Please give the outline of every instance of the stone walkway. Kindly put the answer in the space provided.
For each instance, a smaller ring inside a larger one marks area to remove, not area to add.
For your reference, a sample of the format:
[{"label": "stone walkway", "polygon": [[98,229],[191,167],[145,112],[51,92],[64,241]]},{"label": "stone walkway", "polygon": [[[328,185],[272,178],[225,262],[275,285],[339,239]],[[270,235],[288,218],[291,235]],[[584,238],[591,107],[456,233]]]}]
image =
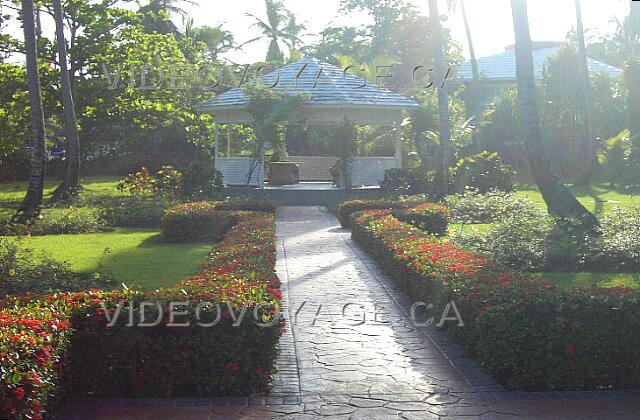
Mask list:
[{"label": "stone walkway", "polygon": [[583,398],[586,394],[575,393],[575,398],[564,400],[566,394],[543,393],[540,400],[533,394],[506,393],[481,374],[472,363],[459,363],[456,357],[437,336],[414,326],[407,316],[410,300],[402,297],[368,257],[350,240],[350,231],[340,228],[335,217],[318,207],[283,207],[278,214],[279,259],[278,273],[282,280],[289,328],[281,342],[283,350],[278,363],[279,370],[271,397],[260,402],[243,400],[242,405],[222,407],[212,400],[202,399],[168,403],[162,406],[140,402],[124,405],[103,404],[75,411],[66,418],[132,419],[151,418],[176,419],[286,419],[297,420],[325,418],[334,419],[429,419],[452,418],[506,419],[515,418],[548,419],[638,419],[640,399],[629,398],[625,393],[605,400]]}]

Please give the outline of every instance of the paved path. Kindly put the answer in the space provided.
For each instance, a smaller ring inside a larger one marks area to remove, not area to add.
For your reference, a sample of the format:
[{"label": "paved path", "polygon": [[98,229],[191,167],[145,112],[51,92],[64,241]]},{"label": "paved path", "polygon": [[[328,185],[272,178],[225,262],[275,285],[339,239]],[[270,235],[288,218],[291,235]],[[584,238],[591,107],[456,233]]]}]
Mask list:
[{"label": "paved path", "polygon": [[319,207],[283,207],[278,214],[279,259],[277,272],[283,281],[290,328],[282,339],[283,352],[278,363],[279,370],[272,396],[263,407],[249,406],[218,407],[202,399],[179,406],[145,406],[137,405],[104,407],[83,413],[84,418],[116,419],[162,418],[171,419],[284,419],[299,420],[324,418],[333,419],[416,419],[465,418],[496,419],[525,418],[537,419],[638,418],[640,400],[627,399],[593,400],[499,400],[482,397],[498,387],[455,368],[441,351],[437,340],[414,327],[406,315],[410,300],[399,298],[388,280],[351,240],[349,231],[340,228],[335,218]]}]

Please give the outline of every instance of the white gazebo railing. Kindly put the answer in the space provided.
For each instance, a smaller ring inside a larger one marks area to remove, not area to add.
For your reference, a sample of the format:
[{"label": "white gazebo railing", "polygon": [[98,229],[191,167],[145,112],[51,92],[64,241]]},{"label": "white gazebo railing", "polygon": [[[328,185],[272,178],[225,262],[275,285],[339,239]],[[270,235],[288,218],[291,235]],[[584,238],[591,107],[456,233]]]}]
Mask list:
[{"label": "white gazebo railing", "polygon": [[[216,157],[215,162],[216,170],[220,171],[223,176],[225,184],[233,186],[247,185],[247,182],[251,159],[250,157]],[[259,186],[261,177],[260,176],[261,167],[258,166],[252,175],[249,185],[254,186]]]},{"label": "white gazebo railing", "polygon": [[[352,176],[352,186],[377,186],[384,177],[386,170],[401,167],[396,157],[357,157],[353,159]],[[312,157],[290,156],[289,161],[299,164],[301,181],[331,181],[329,170],[340,159],[336,157]],[[216,162],[216,169],[222,173],[225,185],[236,186],[247,185],[247,181],[251,158],[247,157],[217,157]],[[260,169],[259,165],[252,175],[250,186],[260,186]]]},{"label": "white gazebo railing", "polygon": [[390,169],[402,167],[398,159],[394,157],[355,157],[352,166],[352,186],[378,186],[383,179],[385,172]]}]

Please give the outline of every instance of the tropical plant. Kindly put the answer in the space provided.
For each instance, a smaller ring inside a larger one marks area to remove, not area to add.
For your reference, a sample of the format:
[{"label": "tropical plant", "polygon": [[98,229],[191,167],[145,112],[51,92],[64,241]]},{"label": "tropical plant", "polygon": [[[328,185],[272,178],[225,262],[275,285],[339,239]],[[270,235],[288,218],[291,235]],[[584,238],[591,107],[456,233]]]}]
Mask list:
[{"label": "tropical plant", "polygon": [[243,45],[251,43],[265,38],[269,40],[269,45],[266,57],[266,61],[282,62],[284,59],[280,44],[282,43],[292,49],[300,42],[300,32],[305,29],[304,25],[297,23],[294,16],[290,11],[286,10],[284,3],[280,0],[265,0],[266,14],[267,18],[266,21],[252,14],[248,13],[246,15],[256,20],[252,26],[257,27],[263,34],[246,42]]}]

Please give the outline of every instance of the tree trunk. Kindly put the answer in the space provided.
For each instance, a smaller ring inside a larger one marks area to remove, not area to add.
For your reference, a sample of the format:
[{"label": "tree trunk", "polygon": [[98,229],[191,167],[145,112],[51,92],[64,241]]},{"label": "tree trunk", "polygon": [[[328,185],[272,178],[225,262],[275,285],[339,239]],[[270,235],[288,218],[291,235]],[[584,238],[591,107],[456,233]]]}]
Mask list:
[{"label": "tree trunk", "polygon": [[577,34],[578,50],[580,58],[579,65],[580,72],[579,76],[582,80],[584,100],[584,105],[582,111],[582,136],[583,140],[584,162],[580,169],[577,179],[577,184],[582,185],[589,185],[592,177],[597,166],[597,159],[596,140],[594,132],[593,116],[594,118],[591,86],[586,47],[585,42],[580,0],[575,0],[575,4],[577,21]]},{"label": "tree trunk", "polygon": [[[461,9],[469,50],[471,67],[472,69],[472,82],[470,85],[469,101],[470,107],[470,114],[473,116],[476,126],[480,125],[482,118],[481,95],[481,83],[477,60],[475,55],[475,51],[471,31],[469,24],[465,6],[465,1],[461,0]],[[476,136],[476,142],[478,142],[478,151],[480,152],[484,150],[484,143]]]},{"label": "tree trunk", "polygon": [[446,89],[445,78],[448,70],[445,58],[441,24],[438,9],[437,0],[429,0],[429,6],[431,26],[433,41],[435,68],[435,85],[437,89],[438,99],[440,131],[439,140],[440,144],[439,149],[439,165],[436,182],[436,190],[439,195],[443,196],[447,194],[449,181],[449,169],[451,157],[451,152],[450,139],[451,135],[450,116],[448,100],[448,94]]},{"label": "tree trunk", "polygon": [[14,219],[17,223],[25,223],[39,215],[42,205],[45,174],[45,130],[44,113],[42,104],[40,80],[38,72],[37,47],[35,28],[35,12],[33,0],[21,0],[25,48],[28,92],[29,96],[31,128],[32,133],[30,162],[31,166],[31,171],[27,193]]},{"label": "tree trunk", "polygon": [[60,65],[61,83],[65,122],[65,173],[64,178],[60,186],[55,190],[52,198],[52,202],[68,202],[77,195],[79,188],[79,173],[80,163],[79,148],[80,148],[76,117],[68,67],[66,43],[64,33],[64,25],[62,8],[60,0],[53,0],[54,15],[56,26],[56,41]]},{"label": "tree trunk", "polygon": [[640,114],[640,24],[640,2],[631,0],[630,7],[629,23],[631,39],[631,48],[624,72],[625,82],[627,83],[628,95],[627,101],[629,120],[629,128],[633,137],[640,136],[640,118],[636,117]]},{"label": "tree trunk", "polygon": [[544,150],[540,125],[533,65],[533,60],[526,0],[511,0],[516,44],[515,48],[516,62],[519,111],[522,125],[522,136],[524,141],[528,159],[533,177],[547,205],[549,213],[556,216],[581,220],[585,227],[595,227],[598,223],[596,218],[582,205],[562,182],[554,172]]}]

